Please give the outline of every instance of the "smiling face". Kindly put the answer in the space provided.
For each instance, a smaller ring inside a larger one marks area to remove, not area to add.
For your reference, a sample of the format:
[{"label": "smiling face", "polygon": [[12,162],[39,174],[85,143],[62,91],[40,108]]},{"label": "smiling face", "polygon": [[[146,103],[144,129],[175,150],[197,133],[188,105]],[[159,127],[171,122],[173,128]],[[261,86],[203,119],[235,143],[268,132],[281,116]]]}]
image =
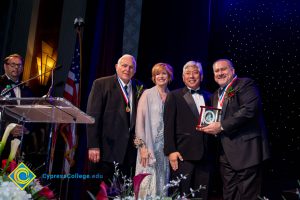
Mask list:
[{"label": "smiling face", "polygon": [[22,59],[19,57],[15,56],[11,56],[5,61],[4,66],[5,73],[8,77],[14,81],[18,81],[20,76],[23,71],[23,66]]},{"label": "smiling face", "polygon": [[129,55],[125,55],[121,57],[118,62],[115,66],[116,70],[116,72],[119,78],[126,84],[129,82],[134,75],[136,71],[136,62],[133,56]]},{"label": "smiling face", "polygon": [[152,69],[152,80],[156,85],[161,86],[167,86],[168,83],[172,80],[173,74],[173,69],[169,64],[165,63],[158,63],[154,65]]},{"label": "smiling face", "polygon": [[169,77],[168,79],[168,74],[166,70],[162,70],[156,74],[155,77],[155,84],[159,86],[166,86],[168,83]]},{"label": "smiling face", "polygon": [[192,65],[185,68],[182,77],[183,77],[183,81],[187,87],[188,87],[195,90],[196,89],[200,87],[201,77],[201,75],[198,67],[193,65]]},{"label": "smiling face", "polygon": [[235,71],[230,61],[226,60],[218,60],[220,61],[216,61],[213,65],[214,79],[219,86],[223,88],[224,87],[232,80],[235,74]]}]

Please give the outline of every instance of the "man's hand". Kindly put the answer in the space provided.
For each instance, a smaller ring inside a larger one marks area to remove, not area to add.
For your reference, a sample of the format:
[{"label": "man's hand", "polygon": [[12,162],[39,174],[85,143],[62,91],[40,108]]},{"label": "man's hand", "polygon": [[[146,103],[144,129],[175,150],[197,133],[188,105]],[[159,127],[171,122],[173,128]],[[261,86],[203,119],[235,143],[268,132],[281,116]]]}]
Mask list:
[{"label": "man's hand", "polygon": [[180,153],[178,152],[172,152],[174,153],[170,153],[168,157],[169,159],[170,164],[173,170],[176,171],[178,168],[178,159],[181,161],[183,161],[183,159]]},{"label": "man's hand", "polygon": [[140,154],[140,162],[143,167],[144,167],[148,166],[149,162],[149,155],[150,157],[148,150],[144,145],[143,147],[139,148]]},{"label": "man's hand", "polygon": [[29,131],[23,126],[21,125],[16,125],[12,130],[10,133],[13,137],[17,137],[22,135],[22,133],[25,133]]},{"label": "man's hand", "polygon": [[98,148],[90,148],[88,151],[88,156],[90,161],[94,163],[99,162],[100,160],[100,149]]},{"label": "man's hand", "polygon": [[221,123],[219,122],[214,122],[212,123],[207,126],[199,128],[196,129],[199,131],[201,131],[209,134],[216,135],[222,131],[221,127]]}]

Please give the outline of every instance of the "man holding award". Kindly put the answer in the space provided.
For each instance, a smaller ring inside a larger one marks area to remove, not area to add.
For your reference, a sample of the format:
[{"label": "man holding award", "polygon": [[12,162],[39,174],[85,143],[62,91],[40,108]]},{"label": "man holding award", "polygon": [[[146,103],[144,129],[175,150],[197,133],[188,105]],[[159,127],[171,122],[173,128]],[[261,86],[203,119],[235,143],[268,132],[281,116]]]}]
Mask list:
[{"label": "man holding award", "polygon": [[219,159],[220,163],[220,170],[223,183],[223,196],[224,200],[254,200],[261,194],[262,174],[262,167],[261,163],[269,157],[269,151],[262,111],[261,101],[258,90],[254,83],[254,81],[248,78],[238,78],[234,68],[230,60],[225,59],[221,59],[216,61],[213,65],[214,78],[216,82],[220,87],[213,95],[212,99],[214,107],[221,109],[221,120],[209,124],[208,126],[202,127],[199,130],[212,135],[218,135],[221,141],[221,150]]},{"label": "man holding award", "polygon": [[[186,87],[170,92],[167,97],[165,104],[164,119],[164,151],[169,160],[171,167],[171,181],[186,174],[187,178],[180,181],[179,191],[181,195],[191,193],[191,189],[195,190],[202,186],[206,186],[206,188],[197,192],[194,198],[198,198],[207,199],[208,195],[208,190],[212,160],[208,148],[208,141],[210,136],[197,131],[195,127],[199,124],[200,106],[210,105],[210,93],[207,92],[200,88],[200,84],[203,79],[203,72],[201,63],[193,61],[189,61],[184,65],[182,77]],[[189,199],[192,196],[188,196]]]}]

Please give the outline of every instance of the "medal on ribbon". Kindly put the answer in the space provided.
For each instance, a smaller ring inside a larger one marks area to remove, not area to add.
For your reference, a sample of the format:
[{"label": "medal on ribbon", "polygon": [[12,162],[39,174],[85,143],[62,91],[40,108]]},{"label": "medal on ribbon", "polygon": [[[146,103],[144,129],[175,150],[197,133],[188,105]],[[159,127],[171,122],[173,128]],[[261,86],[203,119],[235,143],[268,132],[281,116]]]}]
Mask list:
[{"label": "medal on ribbon", "polygon": [[226,94],[225,96],[226,93],[227,95],[229,88],[231,88],[231,86],[237,78],[237,76],[235,76],[231,81],[225,88],[224,90],[219,97],[218,104],[218,108],[222,108],[225,98]]},{"label": "medal on ribbon", "polygon": [[125,111],[129,113],[131,110],[130,108],[129,95],[127,91],[127,85],[123,86],[120,81],[118,77],[118,79],[119,83],[121,87],[122,95],[124,99],[126,104]]},{"label": "medal on ribbon", "polygon": [[127,103],[125,111],[128,112],[132,111],[131,110],[129,106],[128,105]]}]

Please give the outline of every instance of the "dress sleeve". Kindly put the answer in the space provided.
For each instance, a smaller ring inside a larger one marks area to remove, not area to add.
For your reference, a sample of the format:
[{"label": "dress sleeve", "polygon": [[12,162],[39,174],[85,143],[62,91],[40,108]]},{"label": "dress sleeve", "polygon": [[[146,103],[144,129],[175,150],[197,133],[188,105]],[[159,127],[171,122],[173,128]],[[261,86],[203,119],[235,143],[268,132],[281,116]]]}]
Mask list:
[{"label": "dress sleeve", "polygon": [[145,142],[146,138],[145,133],[145,119],[147,107],[148,107],[147,98],[148,91],[146,89],[141,96],[138,103],[137,113],[136,120],[136,125],[135,130],[136,138],[139,139],[140,139]]}]

